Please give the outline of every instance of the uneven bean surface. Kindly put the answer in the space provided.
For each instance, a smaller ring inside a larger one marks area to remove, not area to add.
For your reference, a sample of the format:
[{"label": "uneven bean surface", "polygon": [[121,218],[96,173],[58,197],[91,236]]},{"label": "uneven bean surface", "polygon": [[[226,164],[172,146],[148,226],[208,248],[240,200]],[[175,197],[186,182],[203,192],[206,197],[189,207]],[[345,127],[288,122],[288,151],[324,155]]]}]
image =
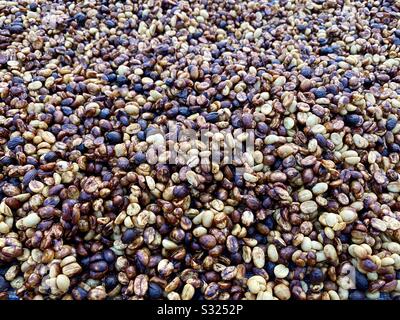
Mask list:
[{"label": "uneven bean surface", "polygon": [[[145,299],[186,300],[399,300],[400,292],[400,1],[306,0],[254,1],[214,0],[159,0],[137,1],[94,0],[72,1],[33,0],[7,1],[0,1],[0,299],[133,300]],[[252,137],[252,145],[230,160],[221,148],[241,146]],[[216,150],[199,140],[203,135],[216,141]],[[174,135],[190,129],[195,135],[174,139]]]}]

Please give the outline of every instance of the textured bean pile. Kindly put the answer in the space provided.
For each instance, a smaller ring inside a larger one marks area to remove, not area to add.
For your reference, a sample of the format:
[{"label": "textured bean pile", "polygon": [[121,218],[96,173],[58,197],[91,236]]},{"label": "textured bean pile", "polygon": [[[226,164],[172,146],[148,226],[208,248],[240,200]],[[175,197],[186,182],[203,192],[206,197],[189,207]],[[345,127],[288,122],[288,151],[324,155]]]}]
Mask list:
[{"label": "textured bean pile", "polygon": [[[225,300],[362,300],[367,299],[400,300],[400,1],[304,0],[259,1],[163,0],[133,1],[95,0],[73,1],[33,0],[0,1],[0,299],[47,299],[102,300],[106,299]],[[254,145],[231,162],[220,152],[216,152],[219,161],[202,161],[212,153],[207,146],[191,138],[174,140],[172,134],[188,129],[198,138],[205,132],[222,146],[239,146],[253,136]],[[169,146],[156,157],[154,146]],[[179,156],[173,156],[171,150],[179,151]]]}]

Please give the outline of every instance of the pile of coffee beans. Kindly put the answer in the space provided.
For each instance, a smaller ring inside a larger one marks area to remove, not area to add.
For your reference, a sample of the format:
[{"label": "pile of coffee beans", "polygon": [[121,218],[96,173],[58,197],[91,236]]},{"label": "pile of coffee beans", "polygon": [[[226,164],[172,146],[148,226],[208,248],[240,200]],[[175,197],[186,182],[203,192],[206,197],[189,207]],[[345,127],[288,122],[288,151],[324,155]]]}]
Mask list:
[{"label": "pile of coffee beans", "polygon": [[[190,0],[124,0],[36,0],[0,1],[0,299],[21,300],[152,300],[399,300],[400,292],[400,1],[383,0]],[[227,149],[240,151],[230,158]]]}]

